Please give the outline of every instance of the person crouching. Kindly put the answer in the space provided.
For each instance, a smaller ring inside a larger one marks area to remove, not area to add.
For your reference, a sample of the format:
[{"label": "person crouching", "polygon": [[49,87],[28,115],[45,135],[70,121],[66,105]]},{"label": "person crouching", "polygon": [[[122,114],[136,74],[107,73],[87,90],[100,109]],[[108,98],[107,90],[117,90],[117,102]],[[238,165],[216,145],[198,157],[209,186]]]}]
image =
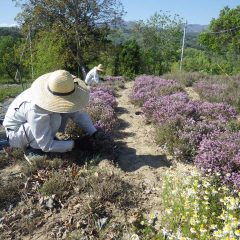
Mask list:
[{"label": "person crouching", "polygon": [[56,140],[55,136],[57,132],[63,132],[70,118],[91,137],[97,136],[97,131],[88,115],[84,110],[88,103],[89,99],[89,90],[81,86],[75,86],[72,75],[68,71],[62,70],[58,70],[43,75],[36,79],[32,84],[30,88],[26,90],[16,97],[9,107],[3,122],[10,146],[24,149],[24,157],[29,163],[36,158],[46,158],[46,154],[50,152],[61,153],[68,152],[76,148],[83,149],[85,144],[82,140]]}]

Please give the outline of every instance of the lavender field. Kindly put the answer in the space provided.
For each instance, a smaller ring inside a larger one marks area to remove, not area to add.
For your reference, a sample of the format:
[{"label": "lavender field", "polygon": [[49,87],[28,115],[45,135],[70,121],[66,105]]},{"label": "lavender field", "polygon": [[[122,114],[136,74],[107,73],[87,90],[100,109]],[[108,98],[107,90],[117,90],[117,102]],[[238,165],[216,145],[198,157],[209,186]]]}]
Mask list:
[{"label": "lavender field", "polygon": [[[21,239],[25,237],[35,239],[41,236],[47,239],[164,239],[236,239],[240,236],[240,146],[240,125],[235,101],[219,101],[205,97],[206,91],[201,92],[197,90],[197,83],[202,84],[202,79],[193,81],[193,90],[200,95],[199,100],[195,100],[189,95],[188,88],[180,81],[157,76],[139,75],[133,82],[120,77],[107,76],[104,82],[90,89],[90,101],[86,110],[91,117],[95,126],[103,134],[105,141],[95,142],[94,149],[89,152],[75,151],[60,157],[56,156],[43,162],[36,162],[32,167],[22,160],[23,156],[21,151],[9,148],[0,154],[0,176],[2,180],[0,194],[0,235],[2,239]],[[70,121],[65,136],[73,138],[84,136],[83,132]],[[217,96],[221,95],[223,88],[219,88]],[[215,91],[210,93],[211,88],[207,88],[211,97]]]}]

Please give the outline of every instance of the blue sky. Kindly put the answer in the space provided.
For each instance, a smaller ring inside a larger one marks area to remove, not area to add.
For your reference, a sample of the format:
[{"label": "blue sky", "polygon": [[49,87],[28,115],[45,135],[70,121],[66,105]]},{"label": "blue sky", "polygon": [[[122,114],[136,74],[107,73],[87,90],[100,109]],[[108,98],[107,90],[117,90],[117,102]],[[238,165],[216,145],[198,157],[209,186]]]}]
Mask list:
[{"label": "blue sky", "polygon": [[[178,14],[190,23],[199,24],[208,24],[212,18],[217,18],[220,10],[227,5],[231,8],[234,8],[238,5],[240,5],[240,0],[176,0],[121,0],[127,13],[124,17],[125,20],[146,20],[151,16],[157,11],[161,10],[168,11],[172,14]],[[10,0],[0,0],[0,26],[16,24],[14,20],[15,17],[20,10],[20,8],[16,8],[14,3]]]}]

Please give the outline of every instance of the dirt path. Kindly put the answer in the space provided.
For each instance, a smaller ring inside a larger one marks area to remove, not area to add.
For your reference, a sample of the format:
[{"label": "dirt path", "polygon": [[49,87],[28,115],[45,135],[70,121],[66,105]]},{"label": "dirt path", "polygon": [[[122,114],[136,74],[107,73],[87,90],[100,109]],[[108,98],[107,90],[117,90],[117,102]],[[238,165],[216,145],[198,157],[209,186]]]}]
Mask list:
[{"label": "dirt path", "polygon": [[139,112],[140,109],[131,104],[128,97],[131,91],[134,82],[127,82],[123,90],[119,91],[118,104],[118,117],[120,121],[119,134],[117,141],[119,146],[117,161],[120,168],[125,172],[122,176],[130,182],[143,188],[143,194],[144,200],[142,206],[150,211],[159,209],[160,200],[158,188],[164,172],[171,166],[170,162],[164,154],[160,147],[157,146],[154,142],[154,130],[152,125],[144,123],[143,116]]},{"label": "dirt path", "polygon": [[119,136],[118,141],[120,144],[120,149],[118,157],[118,162],[120,167],[125,171],[143,175],[143,177],[154,178],[154,171],[158,171],[170,166],[170,163],[165,156],[162,151],[154,142],[154,130],[151,124],[144,124],[144,119],[141,114],[140,110],[130,103],[128,97],[130,93],[132,88],[133,82],[128,82],[125,89],[119,92],[118,103],[119,110],[118,111],[118,117],[120,121]]},{"label": "dirt path", "polygon": [[160,206],[161,202],[159,187],[160,187],[162,178],[168,169],[178,172],[179,171],[191,171],[192,166],[179,163],[172,164],[171,159],[165,155],[162,149],[158,146],[156,144],[154,140],[155,130],[151,124],[146,124],[143,116],[139,108],[135,107],[129,100],[129,96],[134,83],[135,82],[127,82],[125,85],[125,89],[119,91],[118,104],[118,117],[120,121],[119,134],[117,141],[119,145],[119,148],[117,160],[119,166],[124,172],[124,178],[134,184],[137,184],[144,188],[143,195],[145,199],[142,206],[150,212],[155,212],[155,214],[161,214]]},{"label": "dirt path", "polygon": [[201,99],[198,93],[191,87],[186,87],[185,90],[189,96],[192,100],[200,100]]}]

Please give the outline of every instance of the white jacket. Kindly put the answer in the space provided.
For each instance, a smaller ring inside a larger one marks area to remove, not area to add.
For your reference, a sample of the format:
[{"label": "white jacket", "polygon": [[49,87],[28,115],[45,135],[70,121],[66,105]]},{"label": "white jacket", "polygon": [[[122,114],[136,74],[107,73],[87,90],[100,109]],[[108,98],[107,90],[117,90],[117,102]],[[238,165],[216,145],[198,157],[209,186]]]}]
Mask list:
[{"label": "white jacket", "polygon": [[96,67],[95,67],[89,71],[86,76],[85,81],[86,84],[91,86],[91,85],[95,83],[98,84],[99,82],[99,77],[98,72]]},{"label": "white jacket", "polygon": [[87,133],[91,135],[96,131],[96,129],[87,113],[83,112],[65,113],[56,113],[50,112],[39,107],[32,102],[32,98],[31,93],[29,88],[23,92],[13,101],[8,110],[5,116],[3,124],[6,130],[10,145],[14,147],[21,147],[23,148],[29,145],[34,148],[40,149],[46,152],[66,152],[72,150],[73,146],[73,140],[61,141],[55,140],[54,138],[57,131],[64,131],[68,120],[71,119],[81,128]]}]

